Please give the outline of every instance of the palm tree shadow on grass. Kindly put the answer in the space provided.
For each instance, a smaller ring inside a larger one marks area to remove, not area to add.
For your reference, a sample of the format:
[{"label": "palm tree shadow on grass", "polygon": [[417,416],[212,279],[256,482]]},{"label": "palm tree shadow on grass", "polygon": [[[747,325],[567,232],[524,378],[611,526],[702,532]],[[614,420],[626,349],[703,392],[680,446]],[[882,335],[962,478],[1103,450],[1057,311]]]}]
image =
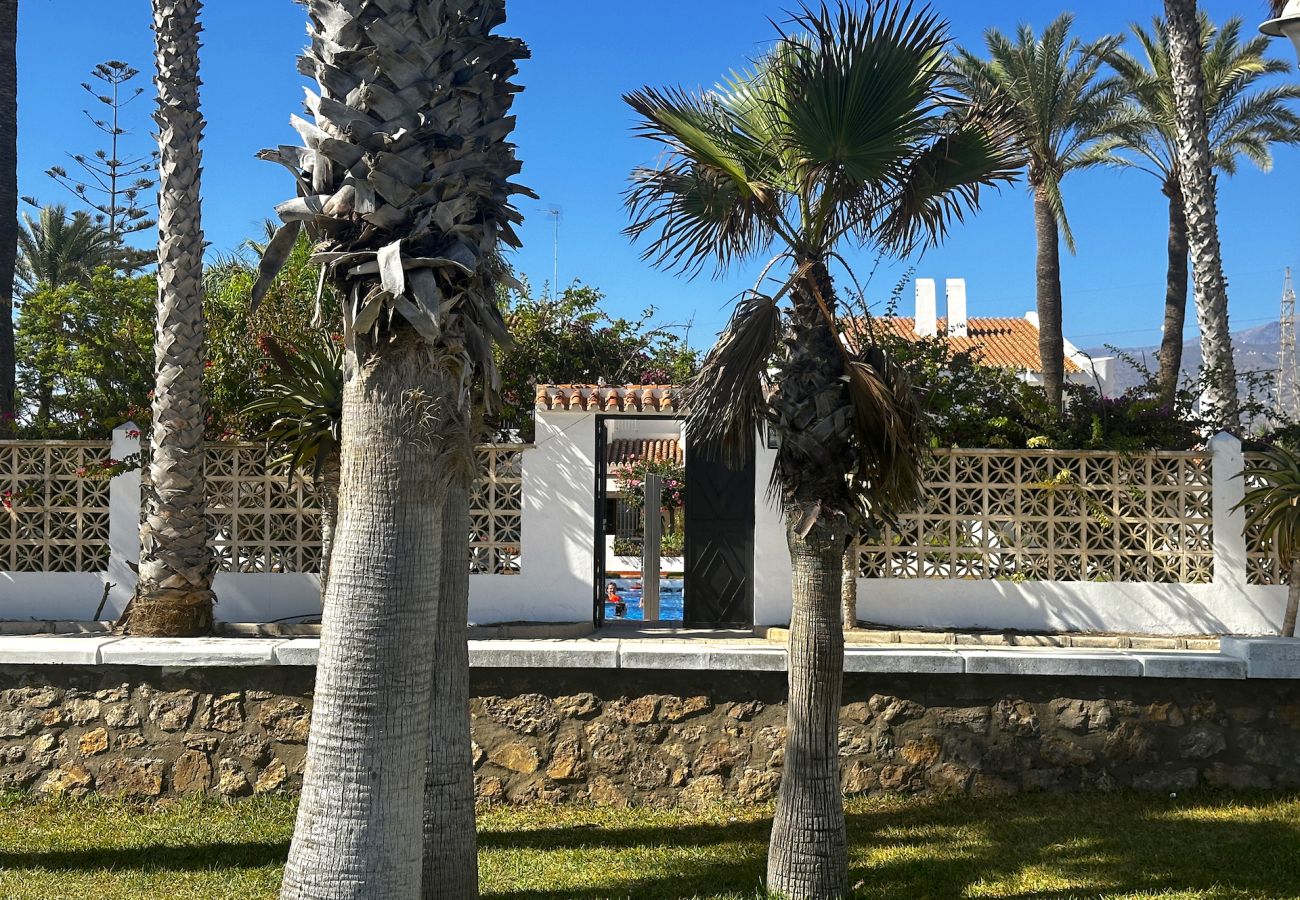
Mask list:
[{"label": "palm tree shadow on grass", "polygon": [[192,845],[151,845],[117,848],[101,848],[89,847],[65,850],[31,851],[0,851],[0,872],[27,869],[68,872],[77,871],[195,872],[222,869],[247,869],[282,865],[288,851],[288,840],[268,842],[216,842]]},{"label": "palm tree shadow on grass", "polygon": [[[976,884],[1012,881],[998,896],[1049,900],[1176,891],[1203,892],[1205,897],[1289,897],[1300,880],[1300,863],[1289,850],[1300,837],[1300,829],[1288,822],[1177,818],[1163,814],[1185,808],[1158,797],[1103,798],[1092,795],[1035,800],[943,801],[849,815],[847,820],[854,896],[884,900],[962,897]],[[561,828],[481,834],[480,845],[485,852],[530,850],[681,851],[732,844],[736,850],[724,860],[704,856],[652,863],[591,887],[485,890],[484,900],[660,898],[760,897],[770,821],[709,825],[618,828]],[[1256,803],[1238,796],[1220,801],[1209,795],[1201,805]]]}]

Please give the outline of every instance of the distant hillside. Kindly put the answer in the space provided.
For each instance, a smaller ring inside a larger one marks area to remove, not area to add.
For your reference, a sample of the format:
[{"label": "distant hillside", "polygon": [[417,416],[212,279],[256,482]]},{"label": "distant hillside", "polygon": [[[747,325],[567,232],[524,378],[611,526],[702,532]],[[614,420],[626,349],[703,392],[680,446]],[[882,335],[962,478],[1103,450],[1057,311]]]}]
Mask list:
[{"label": "distant hillside", "polygon": [[[1273,322],[1233,333],[1234,359],[1239,373],[1257,371],[1270,373],[1276,371],[1280,342],[1280,322]],[[1135,367],[1122,361],[1116,361],[1116,392],[1120,393],[1141,383],[1143,379]],[[1145,365],[1153,374],[1158,368],[1158,346],[1122,348],[1122,353]],[[1200,343],[1198,338],[1184,343],[1182,366],[1185,376],[1193,375],[1201,363]],[[1085,352],[1097,357],[1114,356],[1115,352],[1103,346],[1089,349]]]}]

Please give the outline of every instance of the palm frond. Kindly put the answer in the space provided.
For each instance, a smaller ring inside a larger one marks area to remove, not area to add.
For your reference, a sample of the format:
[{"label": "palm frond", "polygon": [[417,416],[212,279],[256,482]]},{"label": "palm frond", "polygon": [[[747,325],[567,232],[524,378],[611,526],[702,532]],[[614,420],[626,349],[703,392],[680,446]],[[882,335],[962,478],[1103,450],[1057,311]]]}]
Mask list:
[{"label": "palm frond", "polygon": [[1277,445],[1264,453],[1262,462],[1248,467],[1244,471],[1242,477],[1256,486],[1247,490],[1243,499],[1236,508],[1247,510],[1246,528],[1258,530],[1259,539],[1270,543],[1278,554],[1283,565],[1288,567],[1300,551],[1300,458],[1294,452]]},{"label": "palm frond", "polygon": [[261,387],[261,396],[244,408],[243,413],[254,421],[264,423],[260,438],[280,451],[273,463],[286,466],[290,479],[297,470],[317,480],[340,446],[343,384],[342,348],[327,338],[301,347],[284,347],[274,336],[265,335],[260,342],[270,365]]},{"label": "palm frond", "polygon": [[704,360],[700,370],[686,392],[689,429],[692,441],[697,441],[707,455],[739,469],[752,455],[755,437],[766,419],[766,373],[780,336],[781,314],[777,299],[754,291],[740,301],[728,324]]}]

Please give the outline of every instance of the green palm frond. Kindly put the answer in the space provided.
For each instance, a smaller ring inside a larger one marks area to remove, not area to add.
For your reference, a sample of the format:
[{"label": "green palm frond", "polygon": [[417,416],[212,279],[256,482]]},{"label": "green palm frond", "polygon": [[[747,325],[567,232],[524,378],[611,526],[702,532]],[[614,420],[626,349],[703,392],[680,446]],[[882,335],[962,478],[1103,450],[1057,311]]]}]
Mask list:
[{"label": "green palm frond", "polygon": [[[1272,167],[1272,146],[1300,144],[1300,119],[1292,105],[1300,99],[1300,85],[1291,83],[1261,87],[1260,80],[1293,72],[1290,63],[1267,55],[1269,40],[1259,36],[1243,41],[1244,25],[1240,18],[1231,18],[1218,27],[1202,13],[1201,34],[1211,155],[1215,168],[1230,176],[1236,173],[1240,158],[1266,172]],[[1166,182],[1176,177],[1176,119],[1172,70],[1166,22],[1157,16],[1148,28],[1134,22],[1129,30],[1142,52],[1140,58],[1117,47],[1106,58],[1127,91],[1126,125],[1115,128],[1107,164],[1130,165],[1134,156],[1144,161],[1137,166]]]},{"label": "green palm frond", "polygon": [[88,283],[96,267],[113,264],[121,259],[121,247],[107,228],[82,211],[74,211],[70,216],[65,206],[56,204],[41,208],[36,219],[23,214],[24,227],[18,231],[18,253],[15,269],[15,279],[20,292],[30,293],[41,287],[56,288],[75,283]]},{"label": "green palm frond", "polygon": [[1074,17],[1063,13],[1038,36],[1030,25],[1020,25],[1013,39],[993,28],[985,34],[987,59],[960,48],[949,61],[954,83],[963,95],[988,105],[996,100],[1004,103],[1026,152],[1030,186],[1044,195],[1057,218],[1068,248],[1073,252],[1075,246],[1059,184],[1069,172],[1099,164],[1102,160],[1094,150],[1096,144],[1108,136],[1122,107],[1123,93],[1120,79],[1102,77],[1103,62],[1119,48],[1120,37],[1110,35],[1088,44],[1071,35]]},{"label": "green palm frond", "polygon": [[281,451],[274,464],[288,466],[289,478],[298,470],[316,480],[338,452],[341,440],[343,377],[342,347],[324,336],[318,342],[298,347],[286,347],[270,335],[262,337],[262,345],[270,364],[261,388],[262,396],[242,410],[250,419],[266,423],[260,438]]},{"label": "green palm frond", "polygon": [[1259,539],[1272,543],[1283,565],[1289,567],[1300,548],[1300,458],[1293,452],[1279,446],[1265,452],[1262,463],[1246,467],[1242,477],[1259,485],[1248,490],[1243,500],[1236,508],[1248,510],[1246,528],[1259,528]]}]

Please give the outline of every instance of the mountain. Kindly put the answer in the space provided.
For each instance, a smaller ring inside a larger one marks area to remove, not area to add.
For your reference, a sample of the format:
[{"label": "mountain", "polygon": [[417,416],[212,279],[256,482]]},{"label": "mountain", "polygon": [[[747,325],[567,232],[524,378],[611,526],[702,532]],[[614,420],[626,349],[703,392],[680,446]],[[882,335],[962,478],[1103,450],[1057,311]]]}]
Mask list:
[{"label": "mountain", "polygon": [[[1271,375],[1277,369],[1280,344],[1280,322],[1272,322],[1233,333],[1233,346],[1234,360],[1239,373],[1258,372]],[[1158,368],[1158,346],[1122,348],[1118,351],[1108,347],[1093,348],[1085,351],[1095,357],[1120,356],[1116,363],[1115,392],[1119,393],[1141,384],[1144,380],[1140,370],[1122,357],[1127,357],[1146,367],[1153,375]],[[1202,361],[1199,337],[1185,343],[1182,362],[1183,377],[1193,377]],[[1243,383],[1241,389],[1244,393],[1248,387]]]}]

